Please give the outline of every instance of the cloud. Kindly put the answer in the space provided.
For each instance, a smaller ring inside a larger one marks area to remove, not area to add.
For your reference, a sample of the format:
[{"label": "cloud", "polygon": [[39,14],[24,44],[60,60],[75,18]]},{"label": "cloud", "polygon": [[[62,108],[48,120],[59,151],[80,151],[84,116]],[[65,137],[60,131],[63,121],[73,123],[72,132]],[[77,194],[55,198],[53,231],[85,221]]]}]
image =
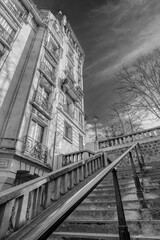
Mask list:
[{"label": "cloud", "polygon": [[123,65],[128,64],[135,60],[138,57],[146,53],[159,46],[160,46],[160,35],[159,30],[160,14],[159,16],[160,8],[160,1],[155,0],[151,1],[147,0],[121,0],[117,1],[108,1],[102,6],[89,10],[87,22],[83,28],[83,34],[85,45],[87,51],[84,72],[86,104],[86,110],[89,116],[98,115],[99,119],[105,114],[107,113],[109,105],[114,101],[115,97],[113,90],[113,84],[116,80],[115,75]]}]

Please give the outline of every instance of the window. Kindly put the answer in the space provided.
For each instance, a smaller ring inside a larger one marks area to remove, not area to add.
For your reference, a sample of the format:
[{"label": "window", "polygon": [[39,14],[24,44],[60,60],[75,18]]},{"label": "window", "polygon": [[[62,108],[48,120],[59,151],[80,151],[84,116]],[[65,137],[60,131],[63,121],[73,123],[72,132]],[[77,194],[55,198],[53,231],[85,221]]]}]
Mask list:
[{"label": "window", "polygon": [[79,133],[79,149],[82,150],[83,150],[83,135],[82,137]]},{"label": "window", "polygon": [[42,143],[43,142],[44,132],[44,127],[42,126],[34,120],[31,120],[29,131],[29,134],[28,132],[29,137],[30,137],[38,142]]},{"label": "window", "polygon": [[51,52],[51,54],[52,54],[58,58],[60,54],[60,52],[59,48],[55,42],[50,38],[48,45],[48,47]]},{"label": "window", "polygon": [[69,74],[73,77],[74,75],[73,71],[73,67],[68,63],[68,70]]},{"label": "window", "polygon": [[82,86],[82,82],[81,78],[78,78],[78,83],[81,88]]},{"label": "window", "polygon": [[61,105],[64,105],[64,96],[61,92],[59,96],[59,101]]},{"label": "window", "polygon": [[64,122],[64,136],[71,141],[72,141],[72,126],[70,125],[66,122]]},{"label": "window", "polygon": [[81,66],[82,65],[78,64],[78,72],[81,76]]},{"label": "window", "polygon": [[83,117],[81,112],[79,112],[79,121],[82,125],[83,123]]},{"label": "window", "polygon": [[69,48],[68,52],[68,56],[71,62],[74,64],[74,54],[73,53]]},{"label": "window", "polygon": [[16,33],[16,32],[10,25],[2,15],[0,13],[0,37],[4,38],[4,40],[5,40],[9,43],[11,43],[11,41],[15,35]]},{"label": "window", "polygon": [[50,101],[49,100],[49,93],[43,86],[39,85],[38,87],[38,91],[46,102]]},{"label": "window", "polygon": [[66,98],[66,103],[67,111],[70,112],[72,111],[72,101],[68,98]]},{"label": "window", "polygon": [[75,118],[77,122],[78,120],[78,110],[75,106],[74,115]]},{"label": "window", "polygon": [[44,62],[47,67],[50,71],[52,73],[54,73],[55,69],[46,58],[44,58]]},{"label": "window", "polygon": [[0,58],[5,52],[5,48],[3,44],[1,42],[0,44]]}]

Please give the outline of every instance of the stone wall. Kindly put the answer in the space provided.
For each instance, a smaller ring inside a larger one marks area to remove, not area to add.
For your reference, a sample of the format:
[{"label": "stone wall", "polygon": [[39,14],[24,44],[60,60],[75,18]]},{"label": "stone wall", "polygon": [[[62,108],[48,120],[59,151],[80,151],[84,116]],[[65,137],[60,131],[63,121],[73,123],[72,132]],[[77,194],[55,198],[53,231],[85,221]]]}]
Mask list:
[{"label": "stone wall", "polygon": [[[151,161],[160,161],[160,139],[158,140],[150,140],[143,142],[140,143],[142,153],[144,157],[145,163],[147,163]],[[106,148],[107,154],[111,160],[111,161],[115,160],[115,159],[123,154],[130,146],[119,146],[119,148],[113,148],[107,151],[107,149]],[[120,167],[130,165],[130,160],[128,156],[126,156],[122,162],[122,163],[119,164]],[[135,162],[137,162],[136,155],[135,151],[133,151],[133,157]]]}]

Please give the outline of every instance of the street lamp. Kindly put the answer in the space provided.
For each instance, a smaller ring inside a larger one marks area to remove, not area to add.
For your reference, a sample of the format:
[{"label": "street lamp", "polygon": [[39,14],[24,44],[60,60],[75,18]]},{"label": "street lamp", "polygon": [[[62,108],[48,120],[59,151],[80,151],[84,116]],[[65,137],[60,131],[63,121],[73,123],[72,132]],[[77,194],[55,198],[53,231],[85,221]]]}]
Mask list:
[{"label": "street lamp", "polygon": [[93,117],[92,121],[93,121],[95,128],[95,141],[99,140],[98,139],[97,132],[97,122],[98,118],[95,116],[96,117]]}]

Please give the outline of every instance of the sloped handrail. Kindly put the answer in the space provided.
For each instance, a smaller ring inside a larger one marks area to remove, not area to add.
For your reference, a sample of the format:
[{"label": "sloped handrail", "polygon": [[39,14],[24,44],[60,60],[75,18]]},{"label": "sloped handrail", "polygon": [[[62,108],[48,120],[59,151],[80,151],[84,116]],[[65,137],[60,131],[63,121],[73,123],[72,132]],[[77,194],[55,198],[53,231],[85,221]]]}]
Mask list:
[{"label": "sloped handrail", "polygon": [[[41,177],[0,193],[0,239],[3,240],[8,234],[10,240],[19,239],[46,239],[65,219],[80,203],[103,179],[109,172],[115,168],[118,163],[138,145],[135,144],[108,166],[106,155],[102,153],[97,154],[89,158],[70,165],[55,172],[50,173],[43,177]],[[138,158],[142,165],[142,162],[138,156]]]}]

